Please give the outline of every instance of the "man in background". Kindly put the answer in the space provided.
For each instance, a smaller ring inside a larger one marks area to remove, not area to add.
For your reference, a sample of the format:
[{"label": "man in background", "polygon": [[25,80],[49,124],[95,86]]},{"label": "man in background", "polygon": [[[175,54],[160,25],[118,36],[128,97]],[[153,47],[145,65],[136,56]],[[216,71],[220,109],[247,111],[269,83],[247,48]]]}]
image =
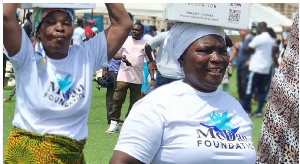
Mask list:
[{"label": "man in background", "polygon": [[24,30],[29,38],[33,35],[31,35],[32,29],[32,24],[30,20],[30,18],[32,14],[33,13],[29,12],[26,14],[26,21],[23,27]]},{"label": "man in background", "polygon": [[[247,30],[240,30],[239,32],[242,39],[241,41],[236,44],[231,48],[232,52],[232,54],[230,57],[230,61],[236,58],[237,81],[238,93],[240,102],[242,105],[245,98],[247,84],[248,80],[248,77],[250,58],[252,53],[250,51],[246,51],[246,49],[252,40],[254,36],[249,32],[249,29],[245,29]],[[244,110],[248,113],[250,113],[250,108],[248,108]]]},{"label": "man in background", "polygon": [[94,28],[95,22],[93,19],[89,21],[89,25],[86,27],[85,28],[85,33],[87,40],[94,37],[95,35],[95,34],[92,30],[93,26]]},{"label": "man in background", "polygon": [[[113,103],[112,112],[110,115],[111,122],[109,127],[106,133],[116,133],[118,130],[118,124],[120,120],[122,106],[125,101],[128,88],[130,91],[130,102],[127,113],[125,117],[127,117],[134,103],[140,99],[141,93],[141,88],[143,80],[143,69],[144,59],[148,60],[144,51],[144,47],[146,42],[143,38],[142,40],[142,35],[144,30],[144,26],[139,23],[135,23],[132,28],[131,32],[132,36],[129,36],[123,45],[114,58],[115,59],[122,59],[119,70],[117,78],[117,86],[114,93],[113,99]],[[154,75],[150,73],[150,76],[153,78]]]},{"label": "man in background", "polygon": [[157,50],[155,49],[159,46],[159,50],[156,56],[156,63],[158,71],[157,72],[156,79],[152,79],[150,86],[153,85],[154,81],[155,80],[154,88],[156,88],[169,83],[175,81],[184,77],[183,71],[176,64],[171,54],[164,50],[163,46],[164,42],[169,30],[173,27],[173,23],[168,23],[167,26],[167,30],[166,32],[162,32],[155,36],[155,37],[146,43],[145,47],[145,51],[149,60],[151,63],[150,71],[153,71],[153,69],[157,69],[155,67],[154,59],[152,58],[151,51]]},{"label": "man in background", "polygon": [[258,89],[259,98],[258,107],[256,111],[253,115],[256,117],[262,117],[262,108],[264,104],[267,93],[268,83],[271,77],[270,73],[272,64],[272,48],[275,42],[271,37],[267,31],[267,24],[264,22],[260,22],[257,29],[258,35],[253,38],[246,49],[246,51],[253,53],[250,60],[248,82],[247,85],[245,98],[243,104],[245,110],[251,107],[251,98],[256,86]]},{"label": "man in background", "polygon": [[83,24],[83,20],[79,18],[77,20],[77,26],[74,30],[73,37],[72,36],[73,45],[79,45],[86,39],[85,32]]}]

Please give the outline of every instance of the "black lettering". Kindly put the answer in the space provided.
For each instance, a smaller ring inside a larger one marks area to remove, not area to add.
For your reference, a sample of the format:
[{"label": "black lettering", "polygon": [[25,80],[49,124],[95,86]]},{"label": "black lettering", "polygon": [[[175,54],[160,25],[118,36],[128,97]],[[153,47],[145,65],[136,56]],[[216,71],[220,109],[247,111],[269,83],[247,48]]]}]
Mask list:
[{"label": "black lettering", "polygon": [[246,136],[242,136],[243,141],[250,142],[247,138]]},{"label": "black lettering", "polygon": [[71,100],[69,103],[69,106],[73,105],[72,104]]},{"label": "black lettering", "polygon": [[44,95],[45,98],[48,94],[47,91]]},{"label": "black lettering", "polygon": [[227,149],[226,143],[222,143],[221,141],[221,147]]},{"label": "black lettering", "polygon": [[197,140],[198,147],[202,144],[202,140]]},{"label": "black lettering", "polygon": [[209,135],[210,133],[211,138],[216,138],[214,135],[213,130],[211,127],[209,130],[208,128],[206,135],[202,130],[198,129],[197,128],[198,138],[202,138],[201,135],[203,135],[206,139]]},{"label": "black lettering", "polygon": [[229,143],[228,147],[229,149],[233,149],[234,147],[235,146],[231,143]]},{"label": "black lettering", "polygon": [[48,90],[50,92],[55,93],[56,91],[56,94],[60,94],[60,89],[59,88],[55,89],[55,85],[54,82],[50,82],[50,86]]},{"label": "black lettering", "polygon": [[245,149],[246,148],[244,144],[245,143],[240,143],[244,148]]},{"label": "black lettering", "polygon": [[240,145],[237,143],[236,144],[236,149],[242,149]]},{"label": "black lettering", "polygon": [[219,132],[218,132],[216,134],[219,139],[223,140],[227,139],[221,135],[223,134]]},{"label": "black lettering", "polygon": [[51,102],[54,98],[55,97],[51,94],[50,96],[49,94],[49,100],[51,100]]},{"label": "black lettering", "polygon": [[211,142],[208,140],[207,139],[204,143],[207,147],[211,147]]},{"label": "black lettering", "polygon": [[75,97],[77,94],[75,90],[73,90],[70,92],[71,96],[71,97]]},{"label": "black lettering", "polygon": [[64,105],[65,101],[64,99],[60,99],[60,100],[59,104],[62,105]]},{"label": "black lettering", "polygon": [[58,102],[60,98],[59,97],[55,97],[55,100],[54,100],[56,104]]},{"label": "black lettering", "polygon": [[228,141],[235,141],[235,134],[230,130],[223,130],[223,135],[224,133]]},{"label": "black lettering", "polygon": [[255,149],[252,143],[249,143],[250,148],[253,150]]},{"label": "black lettering", "polygon": [[65,107],[68,107],[69,105],[67,101],[65,104]]},{"label": "black lettering", "polygon": [[79,93],[83,91],[84,89],[83,85],[80,85],[78,89],[77,87],[77,90]]},{"label": "black lettering", "polygon": [[219,146],[219,142],[217,141],[213,141],[215,147],[218,148]]},{"label": "black lettering", "polygon": [[242,136],[238,134],[234,135],[236,136],[237,141],[243,141]]},{"label": "black lettering", "polygon": [[79,94],[79,98],[82,99],[80,98],[84,98],[86,97],[82,94]]}]

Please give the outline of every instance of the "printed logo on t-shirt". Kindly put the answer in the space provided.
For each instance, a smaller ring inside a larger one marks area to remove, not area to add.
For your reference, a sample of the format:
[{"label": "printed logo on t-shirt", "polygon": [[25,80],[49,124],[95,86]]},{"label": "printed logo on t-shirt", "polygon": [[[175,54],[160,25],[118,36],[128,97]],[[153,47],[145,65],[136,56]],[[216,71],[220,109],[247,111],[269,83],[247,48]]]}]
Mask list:
[{"label": "printed logo on t-shirt", "polygon": [[201,128],[202,129],[197,129],[198,139],[197,141],[198,147],[202,145],[206,146],[207,147],[212,147],[224,149],[254,149],[253,143],[245,136],[238,134],[238,131],[240,127],[232,127],[231,122],[230,122],[232,118],[228,116],[228,112],[221,113],[217,113],[213,112],[210,116],[210,120],[204,123],[199,122],[201,123],[199,124],[206,128],[205,129]]},{"label": "printed logo on t-shirt", "polygon": [[77,87],[74,89],[72,89],[72,82],[68,80],[71,75],[70,74],[65,77],[66,78],[61,79],[57,79],[57,84],[59,85],[56,85],[56,83],[52,81],[50,81],[50,85],[46,92],[44,94],[44,98],[45,98],[58,104],[62,106],[68,107],[74,104],[79,100],[85,97],[83,93],[84,89],[83,85],[82,84]]}]

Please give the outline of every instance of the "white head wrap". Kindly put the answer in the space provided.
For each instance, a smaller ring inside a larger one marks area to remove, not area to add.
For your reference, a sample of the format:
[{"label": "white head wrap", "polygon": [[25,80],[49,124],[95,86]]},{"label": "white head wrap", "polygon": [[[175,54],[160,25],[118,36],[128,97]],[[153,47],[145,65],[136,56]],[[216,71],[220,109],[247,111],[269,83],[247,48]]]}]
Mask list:
[{"label": "white head wrap", "polygon": [[223,38],[225,42],[225,35],[224,28],[215,26],[210,26],[198,24],[188,23],[176,23],[171,29],[168,34],[164,42],[164,44],[163,48],[172,55],[178,67],[180,68],[178,61],[180,57],[190,44],[191,44],[197,39],[210,34],[214,34],[223,37]]}]

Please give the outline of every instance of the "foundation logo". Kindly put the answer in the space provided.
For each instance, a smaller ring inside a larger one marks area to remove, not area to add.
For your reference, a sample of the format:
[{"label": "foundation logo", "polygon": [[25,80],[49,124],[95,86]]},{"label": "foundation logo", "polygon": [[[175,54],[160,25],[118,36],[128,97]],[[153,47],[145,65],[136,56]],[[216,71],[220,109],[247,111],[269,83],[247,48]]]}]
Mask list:
[{"label": "foundation logo", "polygon": [[[254,150],[254,148],[253,144],[251,140],[251,139],[246,138],[249,136],[246,136],[238,134],[238,129],[239,131],[240,127],[232,127],[232,125],[231,121],[232,117],[228,117],[228,112],[220,113],[216,113],[214,112],[210,115],[209,116],[210,120],[203,123],[200,122],[201,128],[197,129],[196,129],[198,137],[197,138],[197,144],[198,146],[213,147],[223,149],[250,149]],[[244,128],[249,128],[248,131],[251,131],[251,127],[246,127]]]},{"label": "foundation logo", "polygon": [[[223,130],[228,130],[230,131],[235,135],[239,128],[239,127],[234,128],[234,129],[230,127],[230,123],[231,117],[228,117],[228,112],[225,112],[222,114],[212,112],[214,113],[209,116],[211,120],[207,121],[206,124],[202,123],[199,123],[202,125],[208,128],[214,128],[212,129],[216,132],[219,132],[223,137],[227,137],[226,136]],[[229,134],[229,138],[232,139],[233,137],[230,132]]]},{"label": "foundation logo", "polygon": [[57,79],[57,80],[59,87],[60,91],[62,92],[64,97],[66,100],[70,98],[69,97],[66,91],[70,91],[71,85],[72,85],[71,82],[68,81],[68,80],[70,76],[70,74],[68,75],[63,79]]},{"label": "foundation logo", "polygon": [[61,78],[57,79],[57,83],[50,81],[50,85],[48,89],[44,94],[44,98],[49,99],[49,100],[66,107],[68,107],[74,104],[80,100],[80,99],[85,98],[84,94],[84,87],[82,84],[77,86],[72,86],[72,81],[69,81],[69,79],[71,75],[70,74],[65,77],[66,78]]}]

